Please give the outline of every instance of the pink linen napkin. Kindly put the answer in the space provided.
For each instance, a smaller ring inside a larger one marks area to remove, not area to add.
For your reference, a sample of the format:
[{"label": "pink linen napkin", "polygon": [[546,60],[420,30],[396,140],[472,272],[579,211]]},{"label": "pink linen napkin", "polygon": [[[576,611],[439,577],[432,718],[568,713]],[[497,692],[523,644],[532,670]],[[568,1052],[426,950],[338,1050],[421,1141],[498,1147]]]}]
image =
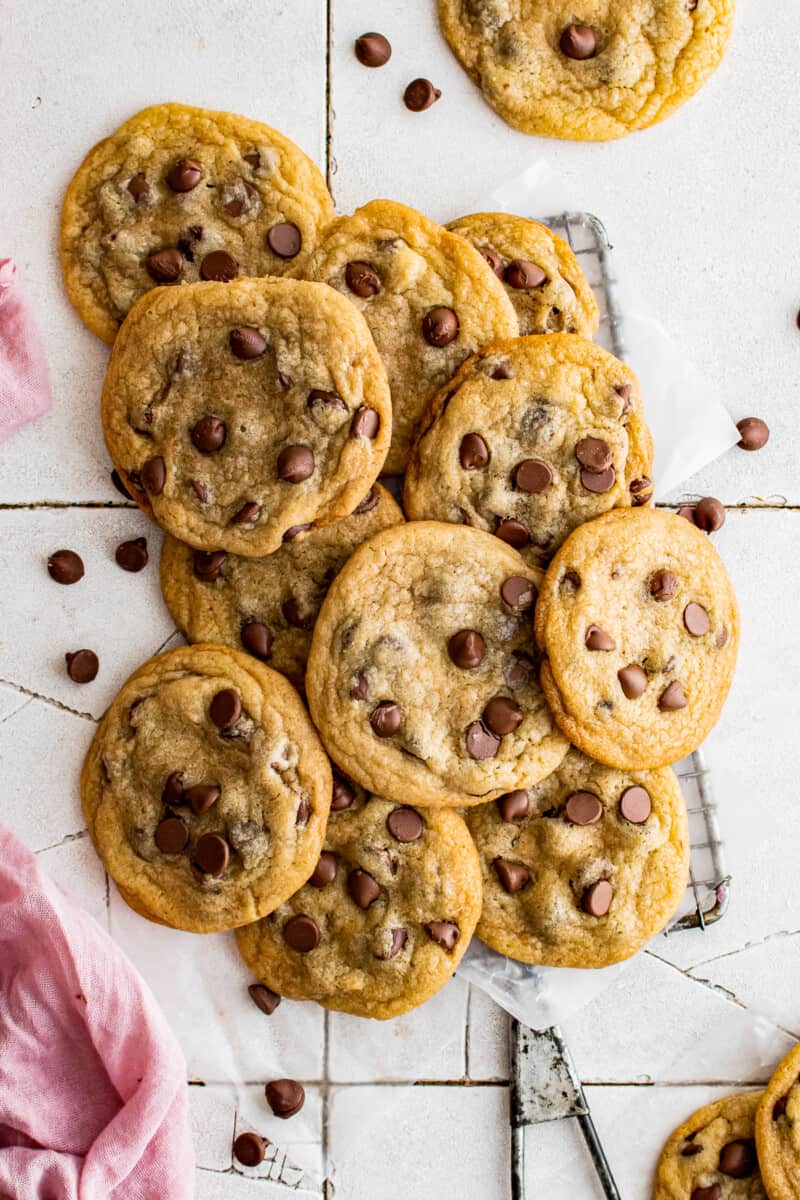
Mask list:
[{"label": "pink linen napkin", "polygon": [[191,1200],[194,1166],[188,1116],[186,1070],[181,1051],[149,989],[107,934],[41,871],[32,853],[0,826],[0,1198],[15,1200]]},{"label": "pink linen napkin", "polygon": [[50,408],[51,397],[45,360],[40,337],[22,290],[15,263],[12,259],[0,258],[0,443],[19,427],[43,414]]}]

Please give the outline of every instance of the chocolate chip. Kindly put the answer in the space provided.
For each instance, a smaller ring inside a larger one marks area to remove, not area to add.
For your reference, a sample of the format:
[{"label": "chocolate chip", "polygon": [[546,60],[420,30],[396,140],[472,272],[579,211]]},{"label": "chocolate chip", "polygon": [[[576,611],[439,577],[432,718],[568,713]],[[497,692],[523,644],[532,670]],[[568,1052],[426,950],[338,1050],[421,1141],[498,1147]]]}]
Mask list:
[{"label": "chocolate chip", "polygon": [[729,1177],[737,1179],[744,1179],[754,1174],[758,1166],[755,1143],[753,1139],[736,1139],[724,1145],[720,1153],[719,1162],[719,1170]]},{"label": "chocolate chip", "polygon": [[295,596],[290,596],[282,603],[281,608],[282,613],[288,624],[295,628],[307,630],[313,627],[315,620],[315,615],[312,613],[304,613],[301,609],[299,603]]},{"label": "chocolate chip", "polygon": [[138,572],[145,568],[149,560],[146,538],[141,537],[122,542],[117,547],[115,553],[115,561],[123,570],[134,573]]},{"label": "chocolate chip", "polygon": [[500,587],[500,594],[503,601],[511,610],[518,614],[529,610],[534,605],[537,594],[537,589],[534,583],[525,578],[512,576],[506,579]]},{"label": "chocolate chip", "polygon": [[600,473],[595,473],[583,468],[580,473],[581,483],[586,490],[594,494],[602,494],[610,490],[613,486],[616,479],[615,469],[611,466],[607,471]]},{"label": "chocolate chip", "polygon": [[747,451],[758,451],[769,441],[770,431],[767,425],[762,419],[751,417],[740,420],[737,424],[737,428],[740,434],[739,447]]},{"label": "chocolate chip", "polygon": [[306,797],[302,796],[299,802],[296,814],[295,825],[298,828],[304,828],[307,826],[311,813],[310,803]]},{"label": "chocolate chip", "polygon": [[582,908],[588,914],[595,917],[605,916],[609,911],[613,895],[613,890],[609,880],[599,880],[584,891],[582,899]]},{"label": "chocolate chip", "polygon": [[402,713],[400,708],[394,701],[388,700],[379,703],[372,711],[370,718],[370,723],[374,732],[378,737],[387,738],[398,732],[402,723]]},{"label": "chocolate chip", "polygon": [[517,290],[528,290],[542,285],[547,279],[546,273],[538,266],[529,260],[515,259],[505,269],[503,276],[505,282],[511,287]]},{"label": "chocolate chip", "polygon": [[214,582],[219,576],[223,565],[227,557],[227,551],[204,551],[194,550],[193,555],[193,570],[196,577],[205,582]]},{"label": "chocolate chip", "polygon": [[422,78],[417,78],[408,84],[404,92],[403,100],[406,106],[412,112],[424,111],[433,105],[441,96],[441,91],[433,86],[429,80]]},{"label": "chocolate chip", "polygon": [[315,465],[314,455],[310,447],[303,445],[292,445],[284,448],[278,456],[277,465],[278,478],[288,483],[297,484],[303,482],[313,474]]},{"label": "chocolate chip", "polygon": [[386,820],[386,825],[389,832],[399,843],[412,843],[421,839],[424,829],[424,820],[415,809],[407,806],[402,806],[394,809],[388,816]]},{"label": "chocolate chip", "polygon": [[285,260],[292,259],[298,255],[302,247],[302,233],[296,224],[289,222],[283,222],[275,225],[268,231],[266,239],[268,247],[275,255]]},{"label": "chocolate chip", "polygon": [[431,921],[424,926],[426,932],[431,939],[447,951],[452,951],[459,940],[460,932],[458,925],[453,922],[445,921]]},{"label": "chocolate chip", "polygon": [[522,522],[508,518],[499,518],[493,534],[516,549],[522,549],[529,545],[531,540],[530,532]]},{"label": "chocolate chip", "polygon": [[175,283],[181,275],[184,261],[183,256],[179,250],[174,248],[165,248],[149,254],[145,261],[146,270],[150,276],[156,283],[163,284]]},{"label": "chocolate chip", "polygon": [[773,1121],[776,1121],[786,1114],[788,1096],[782,1096],[773,1104],[772,1117]]},{"label": "chocolate chip", "polygon": [[229,865],[230,853],[228,844],[219,834],[208,833],[201,836],[195,846],[193,862],[201,873],[213,877],[221,877]]},{"label": "chocolate chip", "polygon": [[368,682],[367,677],[363,671],[356,672],[356,680],[355,684],[350,690],[349,694],[351,699],[358,700],[366,699],[368,694]]},{"label": "chocolate chip", "polygon": [[511,862],[499,857],[494,860],[493,864],[499,880],[506,893],[513,894],[523,889],[530,880],[530,873],[524,865]]},{"label": "chocolate chip", "polygon": [[487,704],[483,711],[482,718],[484,724],[490,732],[500,737],[504,736],[514,731],[522,723],[523,715],[520,709],[512,699],[504,696],[495,696]]},{"label": "chocolate chip", "polygon": [[307,523],[289,527],[285,530],[282,536],[283,543],[292,542],[310,530],[312,527],[311,523]]},{"label": "chocolate chip", "polygon": [[133,497],[125,484],[116,468],[111,471],[110,475],[112,483],[116,490],[126,499],[133,499]]},{"label": "chocolate chip", "polygon": [[53,580],[60,584],[69,585],[77,582],[84,576],[84,565],[82,559],[77,553],[67,549],[61,549],[49,556],[47,562],[48,572]]},{"label": "chocolate chip", "polygon": [[479,252],[497,277],[503,279],[504,266],[502,257],[493,249],[487,247],[479,248]]},{"label": "chocolate chip", "polygon": [[201,452],[207,454],[217,451],[225,444],[227,433],[227,427],[225,421],[218,417],[209,415],[198,420],[191,430],[191,439],[196,448]]},{"label": "chocolate chip", "polygon": [[200,269],[200,275],[202,279],[207,281],[228,282],[235,278],[238,274],[239,268],[238,262],[232,254],[222,250],[217,250],[210,253],[203,258]]},{"label": "chocolate chip", "polygon": [[422,334],[426,341],[434,347],[440,348],[450,344],[457,338],[459,331],[459,320],[454,310],[444,306],[436,306],[428,311],[422,321]]},{"label": "chocolate chip", "polygon": [[378,294],[382,287],[380,278],[376,270],[369,264],[359,260],[348,262],[345,271],[345,279],[348,289],[361,298],[369,298]]},{"label": "chocolate chip", "polygon": [[203,229],[201,225],[194,225],[178,238],[177,246],[188,262],[195,262],[195,251],[199,251],[198,243],[202,239]]},{"label": "chocolate chip", "polygon": [[693,636],[698,637],[703,636],[709,632],[711,627],[711,621],[708,612],[702,605],[695,603],[690,603],[685,608],[683,614],[683,620],[686,630]]},{"label": "chocolate chip", "polygon": [[636,785],[628,788],[621,795],[619,805],[621,815],[632,824],[645,824],[652,810],[652,805],[650,797],[644,786]]},{"label": "chocolate chip", "polygon": [[356,904],[362,909],[366,910],[380,896],[380,887],[372,875],[358,867],[349,874],[347,882],[348,893]]},{"label": "chocolate chip", "polygon": [[501,381],[513,378],[513,372],[508,362],[498,362],[493,368],[489,377],[494,381]]},{"label": "chocolate chip", "polygon": [[586,631],[585,638],[585,644],[587,649],[591,651],[611,652],[616,649],[616,643],[613,637],[596,625],[590,625]]},{"label": "chocolate chip", "polygon": [[524,492],[536,494],[546,492],[551,486],[553,479],[553,471],[549,464],[539,459],[532,458],[524,460],[515,467],[513,475],[514,481],[518,489]]},{"label": "chocolate chip", "polygon": [[364,515],[374,510],[378,505],[380,501],[380,497],[378,491],[373,487],[356,507],[353,511],[353,515]]},{"label": "chocolate chip", "polygon": [[379,33],[373,32],[368,32],[357,38],[355,42],[355,54],[359,62],[366,67],[375,68],[383,66],[391,57],[392,49],[388,39]]},{"label": "chocolate chip", "polygon": [[256,621],[249,621],[241,628],[241,636],[242,644],[249,653],[263,661],[269,660],[273,642],[273,633],[266,624]]},{"label": "chocolate chip", "polygon": [[625,414],[630,410],[632,395],[632,385],[628,383],[616,385],[614,389],[616,393],[621,399],[623,404],[621,415]]},{"label": "chocolate chip", "polygon": [[240,694],[232,688],[225,688],[216,693],[209,706],[209,716],[216,727],[221,730],[229,729],[239,718],[242,710],[242,704]]},{"label": "chocolate chip", "polygon": [[637,507],[646,505],[652,499],[654,488],[653,482],[648,476],[644,476],[630,482],[629,489],[632,507]]},{"label": "chocolate chip", "polygon": [[299,1082],[289,1079],[280,1079],[267,1083],[265,1091],[267,1101],[275,1116],[284,1119],[288,1118],[296,1114],[303,1106],[305,1098],[304,1088]]},{"label": "chocolate chip", "polygon": [[74,652],[66,652],[65,657],[68,676],[75,682],[81,684],[91,682],[96,678],[99,668],[99,661],[97,655],[90,649],[80,649]]},{"label": "chocolate chip", "polygon": [[351,425],[351,434],[355,437],[364,437],[372,441],[376,437],[380,427],[380,418],[376,410],[366,406],[360,406],[355,413]]},{"label": "chocolate chip", "polygon": [[568,569],[564,574],[560,582],[560,586],[561,590],[575,592],[581,587],[581,578],[578,572],[572,569]]},{"label": "chocolate chip", "polygon": [[222,791],[217,784],[198,784],[184,790],[181,803],[188,805],[196,816],[207,811],[218,801]]},{"label": "chocolate chip", "polygon": [[722,1200],[722,1189],[719,1184],[715,1183],[708,1186],[699,1186],[694,1189],[691,1194],[690,1200]]},{"label": "chocolate chip", "polygon": [[337,410],[346,411],[347,406],[340,396],[336,393],[319,389],[314,389],[308,394],[307,405],[312,412],[323,413]]},{"label": "chocolate chip", "polygon": [[398,955],[406,945],[408,935],[406,929],[401,927],[395,927],[390,930],[391,938],[391,943],[385,953],[375,956],[383,960],[388,960],[392,959]]},{"label": "chocolate chip", "polygon": [[681,1150],[681,1157],[693,1157],[702,1152],[703,1146],[699,1143],[691,1141]]},{"label": "chocolate chip", "polygon": [[128,181],[127,190],[136,204],[148,201],[151,194],[151,188],[144,173],[138,172]]},{"label": "chocolate chip", "polygon": [[576,444],[575,451],[575,456],[580,465],[592,473],[601,474],[607,471],[613,462],[613,453],[611,448],[605,440],[593,437],[585,437]]},{"label": "chocolate chip", "polygon": [[191,159],[182,159],[175,162],[166,175],[166,182],[173,191],[179,193],[185,193],[191,191],[200,183],[204,173],[201,164]]},{"label": "chocolate chip", "polygon": [[263,984],[254,984],[248,986],[248,992],[255,1005],[266,1015],[272,1015],[281,1002],[281,997]]},{"label": "chocolate chip", "polygon": [[342,776],[338,772],[334,772],[333,781],[332,799],[330,807],[330,812],[339,812],[350,808],[354,802],[355,798],[355,791],[349,782]]},{"label": "chocolate chip", "polygon": [[483,637],[478,631],[463,629],[454,634],[448,641],[448,653],[453,663],[460,668],[467,670],[477,668],[484,659],[486,651],[486,645]]},{"label": "chocolate chip", "polygon": [[184,774],[180,771],[174,771],[166,778],[162,792],[162,802],[167,805],[173,807],[179,805],[183,802],[183,794]]},{"label": "chocolate chip", "polygon": [[467,434],[462,438],[459,449],[459,459],[461,467],[466,470],[472,470],[486,466],[490,458],[489,451],[485,441],[479,434],[473,432]]},{"label": "chocolate chip", "polygon": [[637,664],[630,664],[618,671],[617,676],[624,695],[628,699],[638,699],[645,691],[647,687],[647,676],[644,670]]},{"label": "chocolate chip", "polygon": [[233,1152],[238,1161],[247,1167],[256,1167],[264,1160],[265,1150],[269,1144],[268,1140],[252,1132],[244,1132],[235,1139],[233,1146]]},{"label": "chocolate chip", "polygon": [[230,330],[229,335],[229,343],[231,350],[235,356],[243,360],[252,360],[263,355],[267,347],[267,341],[258,330],[252,327],[237,327]]},{"label": "chocolate chip", "polygon": [[603,815],[603,806],[599,797],[594,793],[587,791],[575,791],[567,798],[565,809],[567,819],[572,823],[579,826],[587,826],[597,823]]},{"label": "chocolate chip", "polygon": [[580,61],[592,58],[597,54],[597,40],[593,29],[589,26],[578,24],[571,24],[564,29],[560,39],[560,47],[563,54],[571,59]]},{"label": "chocolate chip", "polygon": [[676,679],[668,685],[659,698],[658,702],[658,706],[661,711],[676,711],[685,708],[688,703],[682,683]]},{"label": "chocolate chip", "polygon": [[649,582],[650,595],[657,601],[662,602],[672,599],[676,594],[678,587],[678,582],[676,576],[668,570],[659,570],[652,575]]},{"label": "chocolate chip", "polygon": [[300,953],[307,953],[313,951],[319,943],[320,933],[318,926],[312,918],[306,915],[298,915],[289,919],[285,924],[282,931],[285,942],[292,949]]},{"label": "chocolate chip", "polygon": [[703,497],[694,508],[693,519],[698,528],[708,533],[718,531],[723,525],[725,521],[725,510],[720,501],[712,497]]},{"label": "chocolate chip", "polygon": [[141,477],[143,485],[149,495],[160,495],[166,483],[166,466],[164,458],[159,455],[146,461],[141,469]]},{"label": "chocolate chip", "polygon": [[508,687],[515,690],[527,684],[535,671],[535,663],[529,655],[522,651],[513,651],[511,661],[504,666],[503,677]]},{"label": "chocolate chip", "polygon": [[529,813],[529,799],[526,791],[518,789],[501,796],[496,802],[501,819],[507,823],[520,823]]},{"label": "chocolate chip", "polygon": [[170,817],[161,821],[155,831],[154,839],[157,847],[162,853],[172,855],[179,854],[184,851],[189,841],[189,831],[184,821],[176,817]]},{"label": "chocolate chip", "polygon": [[258,190],[246,181],[242,181],[241,190],[229,196],[222,206],[226,215],[236,219],[248,212],[260,198]]},{"label": "chocolate chip", "polygon": [[321,889],[332,883],[336,878],[338,867],[337,855],[330,851],[323,851],[309,880],[309,884],[315,888]]},{"label": "chocolate chip", "polygon": [[491,758],[495,756],[500,745],[500,738],[489,732],[481,721],[476,721],[468,726],[465,737],[466,749],[471,758],[479,761]]}]

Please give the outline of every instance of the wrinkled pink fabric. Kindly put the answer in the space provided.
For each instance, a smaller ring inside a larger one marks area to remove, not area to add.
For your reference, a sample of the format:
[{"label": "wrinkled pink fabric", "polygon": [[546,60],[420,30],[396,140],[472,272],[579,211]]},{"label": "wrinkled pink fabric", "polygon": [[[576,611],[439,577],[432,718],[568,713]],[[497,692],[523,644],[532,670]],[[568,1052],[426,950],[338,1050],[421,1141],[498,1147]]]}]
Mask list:
[{"label": "wrinkled pink fabric", "polygon": [[189,1122],[185,1064],[179,1047],[148,988],[108,935],[40,870],[34,856],[6,830],[0,827],[0,1198],[16,1200],[191,1200],[194,1168]]},{"label": "wrinkled pink fabric", "polygon": [[0,443],[19,427],[43,414],[50,408],[51,397],[45,360],[39,333],[24,296],[13,259],[0,258]]}]

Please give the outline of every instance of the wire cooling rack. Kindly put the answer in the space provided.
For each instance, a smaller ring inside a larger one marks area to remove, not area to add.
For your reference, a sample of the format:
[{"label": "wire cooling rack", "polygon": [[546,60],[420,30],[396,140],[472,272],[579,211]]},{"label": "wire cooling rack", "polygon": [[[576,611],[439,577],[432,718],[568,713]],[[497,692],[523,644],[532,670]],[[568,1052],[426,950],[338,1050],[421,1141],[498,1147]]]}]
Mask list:
[{"label": "wire cooling rack", "polygon": [[[622,1200],[592,1119],[592,1115],[572,1059],[558,1027],[536,1033],[514,1019],[511,1026],[511,1061],[510,1116],[512,1131],[511,1180],[512,1200],[527,1200],[524,1163],[524,1130],[527,1125],[570,1118],[578,1121],[606,1200]],[[726,915],[730,890],[709,770],[700,750],[676,766],[687,808],[691,849],[690,878],[684,902],[665,936],[691,929],[705,930]],[[619,302],[609,239],[601,221],[589,213],[567,213],[545,219],[545,223],[571,245],[595,294],[600,311],[600,325],[596,339],[619,358],[626,358],[623,315]]]}]

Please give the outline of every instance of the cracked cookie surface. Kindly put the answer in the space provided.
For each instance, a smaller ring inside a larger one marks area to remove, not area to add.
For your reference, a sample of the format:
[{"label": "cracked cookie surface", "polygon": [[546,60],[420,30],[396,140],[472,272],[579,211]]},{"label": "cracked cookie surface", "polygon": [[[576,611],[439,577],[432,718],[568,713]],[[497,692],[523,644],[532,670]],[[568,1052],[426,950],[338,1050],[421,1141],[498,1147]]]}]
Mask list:
[{"label": "cracked cookie surface", "polygon": [[477,853],[462,818],[448,809],[420,811],[367,794],[340,776],[334,783],[334,798],[323,853],[310,881],[266,919],[236,931],[240,952],[259,979],[278,994],[295,999],[313,999],[327,1008],[380,1019],[392,1018],[426,1001],[451,978],[470,941],[480,911],[481,883]]},{"label": "cracked cookie surface", "polygon": [[612,355],[587,340],[567,334],[551,334],[492,343],[467,362],[433,400],[420,423],[405,482],[404,506],[409,517],[467,524],[483,529],[510,543],[532,564],[544,567],[573,528],[615,507],[647,504],[652,496],[652,440],[645,421],[638,383],[632,371]]},{"label": "cracked cookie surface", "polygon": [[330,583],[356,547],[373,534],[404,520],[402,512],[386,489],[376,484],[353,514],[281,546],[273,554],[259,558],[196,551],[167,534],[164,539],[161,558],[161,590],[171,615],[188,640],[217,642],[247,651],[287,676],[302,691],[314,623]]},{"label": "cracked cookie surface", "polygon": [[567,751],[567,740],[557,731],[538,683],[531,614],[542,573],[528,565],[513,549],[481,531],[434,522],[414,522],[381,532],[359,547],[333,582],[315,626],[305,683],[312,717],[333,760],[354,779],[373,792],[399,802],[425,805],[469,805],[489,800],[513,788],[534,784],[554,770]]},{"label": "cracked cookie surface", "polygon": [[254,921],[277,907],[310,876],[322,847],[332,788],[330,766],[299,697],[285,678],[247,655],[218,646],[202,645],[171,650],[148,661],[129,678],[101,721],[83,767],[82,801],[89,832],[105,867],[129,905],[151,920],[194,932],[212,932]]},{"label": "cracked cookie surface", "polygon": [[462,66],[481,89],[487,102],[512,126],[530,134],[591,141],[614,139],[662,120],[698,90],[721,62],[733,24],[734,0],[583,0],[567,3],[562,0],[439,0],[439,18],[444,35]]},{"label": "cracked cookie surface", "polygon": [[305,154],[284,135],[262,123],[232,114],[166,103],[141,110],[91,150],[68,187],[62,212],[61,259],[69,298],[87,326],[107,343],[113,341],[121,322],[138,297],[155,286],[241,276],[280,275],[300,262],[316,244],[320,230],[333,216],[333,203],[319,170]]},{"label": "cracked cookie surface", "polygon": [[756,1115],[756,1139],[762,1175],[770,1200],[796,1200],[800,1195],[800,1046],[796,1046],[779,1064],[765,1090]]},{"label": "cracked cookie surface", "polygon": [[364,315],[387,370],[392,395],[393,433],[385,470],[390,473],[403,473],[414,429],[428,401],[468,356],[493,338],[514,336],[518,331],[517,317],[502,285],[479,253],[466,241],[412,209],[393,201],[377,200],[332,223],[324,233],[321,244],[298,273],[330,285],[346,296]]},{"label": "cracked cookie surface", "polygon": [[576,746],[599,761],[621,769],[634,770],[669,765],[697,749],[717,720],[732,681],[739,642],[739,614],[727,570],[707,535],[681,517],[655,509],[616,509],[574,530],[553,559],[542,584],[535,617],[536,638],[543,657],[540,680],[558,725]]},{"label": "cracked cookie surface", "polygon": [[761,1093],[743,1093],[725,1097],[697,1111],[673,1133],[664,1147],[657,1166],[653,1200],[767,1200],[767,1193],[761,1176],[754,1138],[754,1124]]},{"label": "cracked cookie surface", "polygon": [[470,809],[466,818],[481,860],[485,900],[476,934],[494,950],[527,963],[584,968],[602,967],[630,957],[667,924],[679,905],[687,883],[689,856],[688,822],[678,780],[670,769],[630,774],[600,765],[573,748],[553,774],[534,787],[512,791],[495,802]]},{"label": "cracked cookie surface", "polygon": [[114,464],[140,507],[173,535],[197,549],[257,556],[270,554],[285,541],[351,513],[365,497],[382,466],[391,435],[391,405],[385,371],[365,321],[337,292],[320,284],[284,279],[248,279],[149,293],[136,304],[116,339],[103,388],[102,421],[107,446]]}]

